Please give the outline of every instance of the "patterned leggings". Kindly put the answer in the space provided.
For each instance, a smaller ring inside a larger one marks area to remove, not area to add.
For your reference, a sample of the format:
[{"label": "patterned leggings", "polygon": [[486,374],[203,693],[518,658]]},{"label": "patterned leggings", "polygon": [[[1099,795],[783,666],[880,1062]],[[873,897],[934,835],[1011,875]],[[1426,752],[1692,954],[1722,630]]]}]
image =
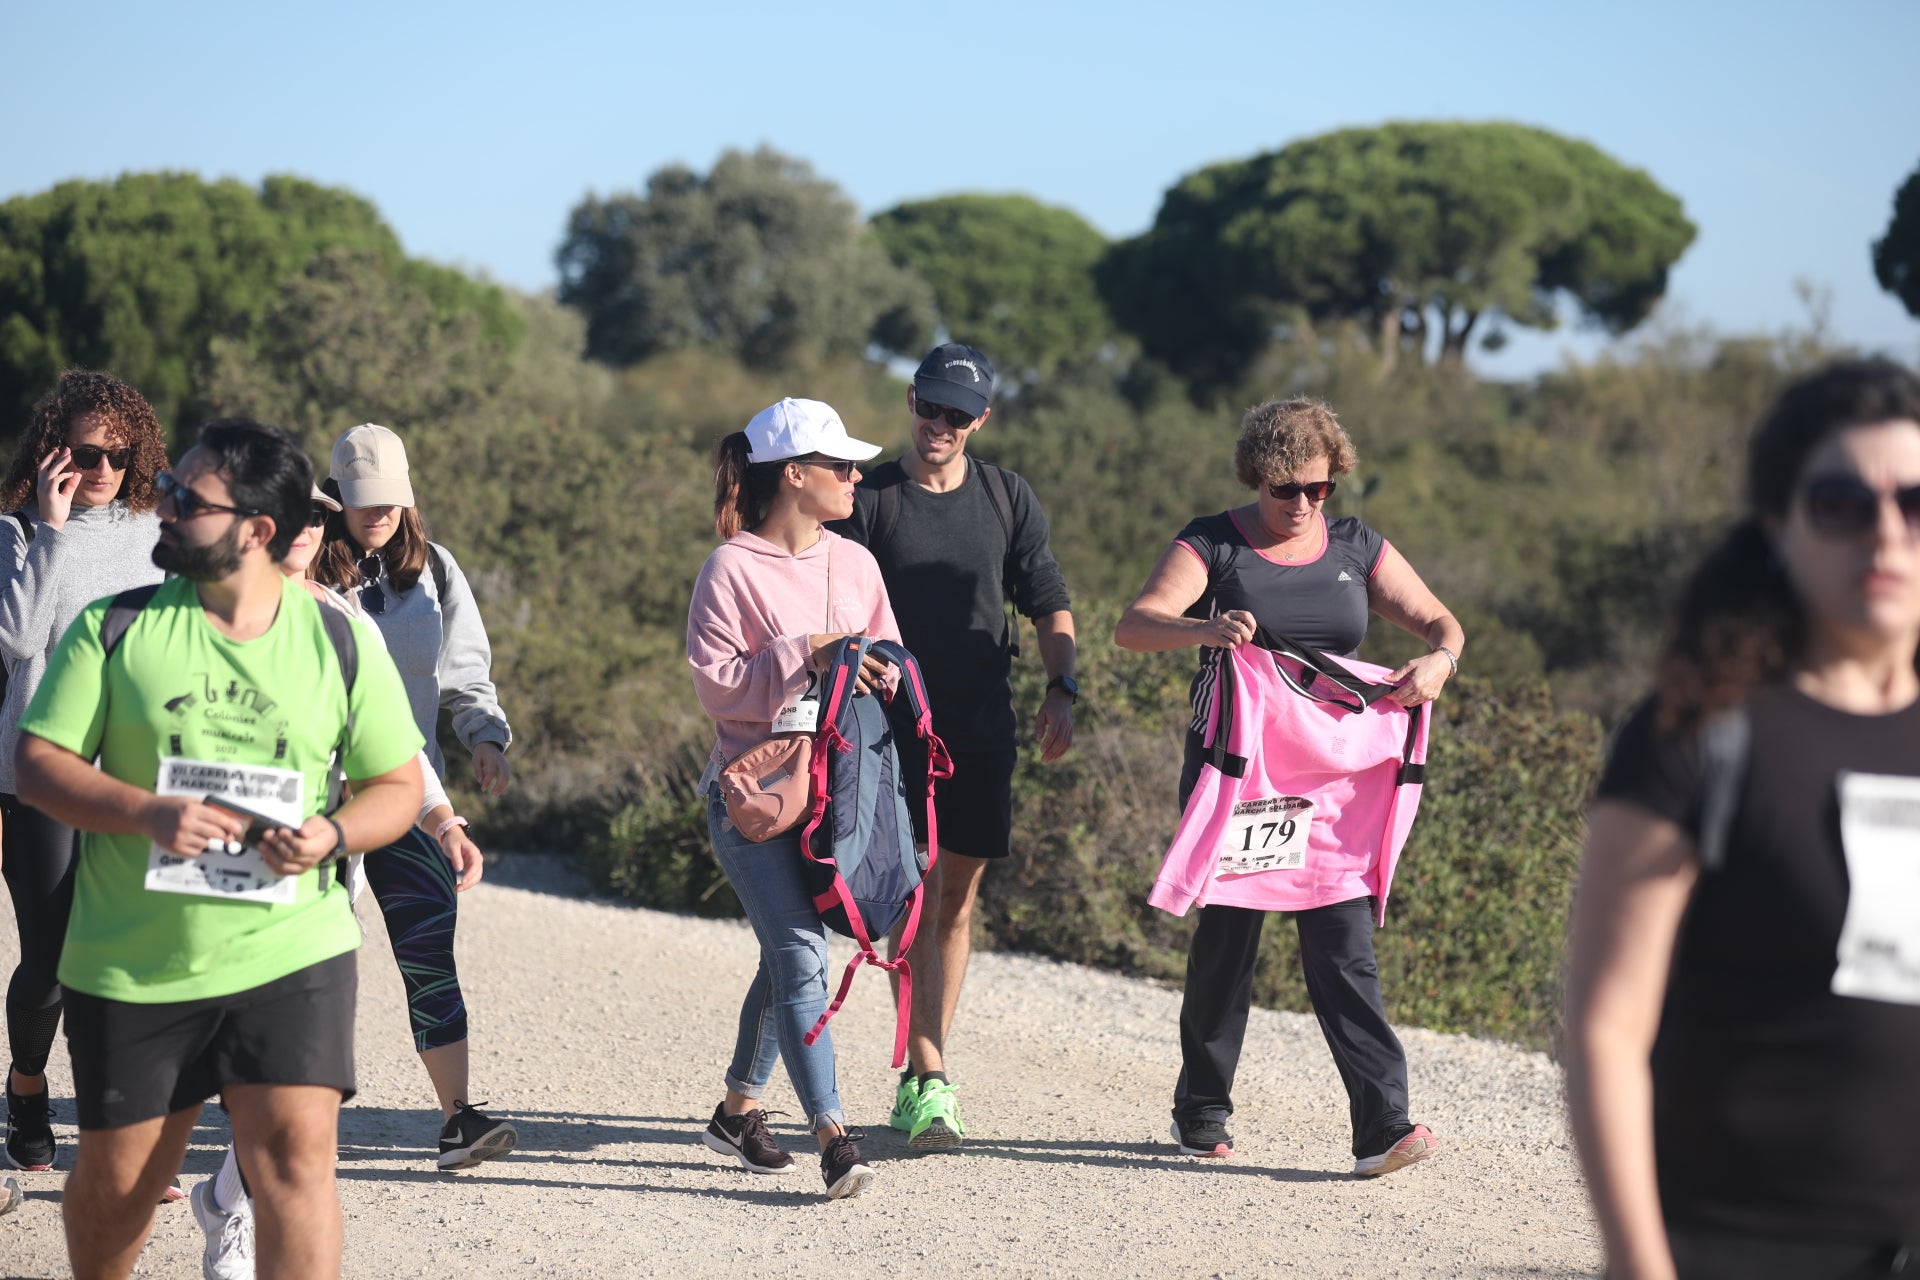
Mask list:
[{"label": "patterned leggings", "polygon": [[467,1014],[455,967],[454,939],[457,916],[456,878],[451,864],[429,834],[415,826],[393,844],[367,855],[363,866],[387,926],[391,947],[403,978],[416,1048],[421,1052],[458,1043],[468,1037]]}]

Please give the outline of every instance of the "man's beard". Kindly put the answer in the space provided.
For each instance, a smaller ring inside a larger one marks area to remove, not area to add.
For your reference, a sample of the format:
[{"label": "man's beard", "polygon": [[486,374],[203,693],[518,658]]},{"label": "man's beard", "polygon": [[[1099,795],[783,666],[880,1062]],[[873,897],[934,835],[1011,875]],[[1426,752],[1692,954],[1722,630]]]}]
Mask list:
[{"label": "man's beard", "polygon": [[215,581],[233,574],[243,564],[243,554],[238,545],[239,520],[235,520],[225,535],[214,543],[193,547],[163,540],[156,543],[151,556],[153,563],[165,571],[196,582]]}]

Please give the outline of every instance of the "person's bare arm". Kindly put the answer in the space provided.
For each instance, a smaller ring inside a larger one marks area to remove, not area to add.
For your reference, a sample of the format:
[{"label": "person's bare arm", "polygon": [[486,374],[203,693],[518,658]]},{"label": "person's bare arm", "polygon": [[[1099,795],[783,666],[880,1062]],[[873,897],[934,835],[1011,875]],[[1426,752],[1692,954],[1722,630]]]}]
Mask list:
[{"label": "person's bare arm", "polygon": [[1670,1280],[1675,1274],[1658,1198],[1655,1168],[1650,1054],[1658,1027],[1676,936],[1700,870],[1691,840],[1681,828],[1632,804],[1604,800],[1594,804],[1573,914],[1565,1010],[1568,1054],[1566,1064],[1570,1119],[1608,1256],[1609,1275],[1619,1280]]},{"label": "person's bare arm", "polygon": [[[246,834],[246,820],[233,812],[184,796],[161,796],[111,777],[74,752],[31,734],[22,734],[15,758],[16,784],[22,800],[68,826],[97,833],[142,835],[178,856],[199,856],[213,839],[236,840]],[[353,797],[334,815],[350,853],[382,848],[408,830],[420,804],[421,786],[417,762],[413,758],[389,773],[353,782]],[[297,831],[280,827],[268,832],[259,843],[264,862],[278,874],[293,874],[311,868],[336,847],[333,826],[323,815],[313,815]]]},{"label": "person's bare arm", "polygon": [[[1034,618],[1039,655],[1050,683],[1056,677],[1074,677],[1077,651],[1075,629],[1071,611],[1062,609]],[[1051,763],[1061,758],[1071,748],[1074,731],[1074,698],[1061,688],[1052,688],[1045,693],[1035,721],[1035,736],[1041,747],[1043,763]]]},{"label": "person's bare arm", "polygon": [[[1432,651],[1405,664],[1388,676],[1388,681],[1403,686],[1392,696],[1406,706],[1433,700],[1453,673],[1464,646],[1464,632],[1457,620],[1438,599],[1398,550],[1388,543],[1368,584],[1369,607],[1383,618],[1427,643]],[[1451,652],[1452,658],[1438,651],[1443,648]]]},{"label": "person's bare arm", "polygon": [[1162,652],[1198,645],[1232,647],[1251,639],[1257,627],[1251,613],[1234,609],[1211,619],[1193,619],[1182,616],[1205,593],[1208,574],[1196,555],[1183,544],[1176,541],[1163,553],[1138,597],[1125,609],[1115,629],[1115,644],[1137,652]]}]

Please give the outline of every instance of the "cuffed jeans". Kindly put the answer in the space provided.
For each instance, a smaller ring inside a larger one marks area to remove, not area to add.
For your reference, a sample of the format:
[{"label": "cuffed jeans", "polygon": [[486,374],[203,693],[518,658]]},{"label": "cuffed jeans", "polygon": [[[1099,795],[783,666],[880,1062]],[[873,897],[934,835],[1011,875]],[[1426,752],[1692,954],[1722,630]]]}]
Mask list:
[{"label": "cuffed jeans", "polygon": [[[1408,1124],[1407,1065],[1403,1049],[1384,1014],[1372,938],[1374,925],[1373,900],[1365,897],[1294,913],[1308,995],[1349,1097],[1354,1154],[1374,1154],[1382,1136]],[[1202,908],[1191,944],[1180,1023],[1183,1068],[1176,1084],[1173,1114],[1177,1119],[1224,1122],[1233,1112],[1231,1092],[1248,1020],[1255,965],[1265,912],[1217,904]]]},{"label": "cuffed jeans", "polygon": [[811,1047],[803,1039],[829,1004],[827,934],[805,880],[799,830],[761,843],[750,842],[730,827],[717,784],[709,793],[709,831],[715,853],[750,922],[760,946],[760,963],[741,1006],[735,1049],[725,1077],[726,1088],[752,1099],[761,1096],[777,1062],[784,1058],[793,1087],[813,1129],[844,1123],[830,1030],[825,1030]]}]

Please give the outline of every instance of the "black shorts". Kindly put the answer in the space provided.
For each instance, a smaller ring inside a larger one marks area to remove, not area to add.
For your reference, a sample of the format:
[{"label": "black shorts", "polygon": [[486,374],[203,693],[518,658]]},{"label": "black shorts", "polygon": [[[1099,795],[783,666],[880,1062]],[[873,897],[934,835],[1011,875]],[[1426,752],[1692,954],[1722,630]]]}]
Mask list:
[{"label": "black shorts", "polygon": [[317,1085],[339,1089],[345,1101],[354,1095],[353,1039],[357,984],[356,953],[348,952],[257,987],[227,996],[160,1004],[124,1002],[67,990],[64,999],[79,1129],[113,1129],[164,1116],[198,1105],[236,1083]]},{"label": "black shorts", "polygon": [[[1001,749],[952,751],[954,776],[937,783],[935,802],[940,848],[947,852],[985,859],[1004,858],[1010,855],[1012,807],[1012,780],[1017,757],[1017,751],[1011,746]],[[926,755],[923,741],[910,735],[899,736],[902,771],[917,842],[927,843],[925,801]]]}]

